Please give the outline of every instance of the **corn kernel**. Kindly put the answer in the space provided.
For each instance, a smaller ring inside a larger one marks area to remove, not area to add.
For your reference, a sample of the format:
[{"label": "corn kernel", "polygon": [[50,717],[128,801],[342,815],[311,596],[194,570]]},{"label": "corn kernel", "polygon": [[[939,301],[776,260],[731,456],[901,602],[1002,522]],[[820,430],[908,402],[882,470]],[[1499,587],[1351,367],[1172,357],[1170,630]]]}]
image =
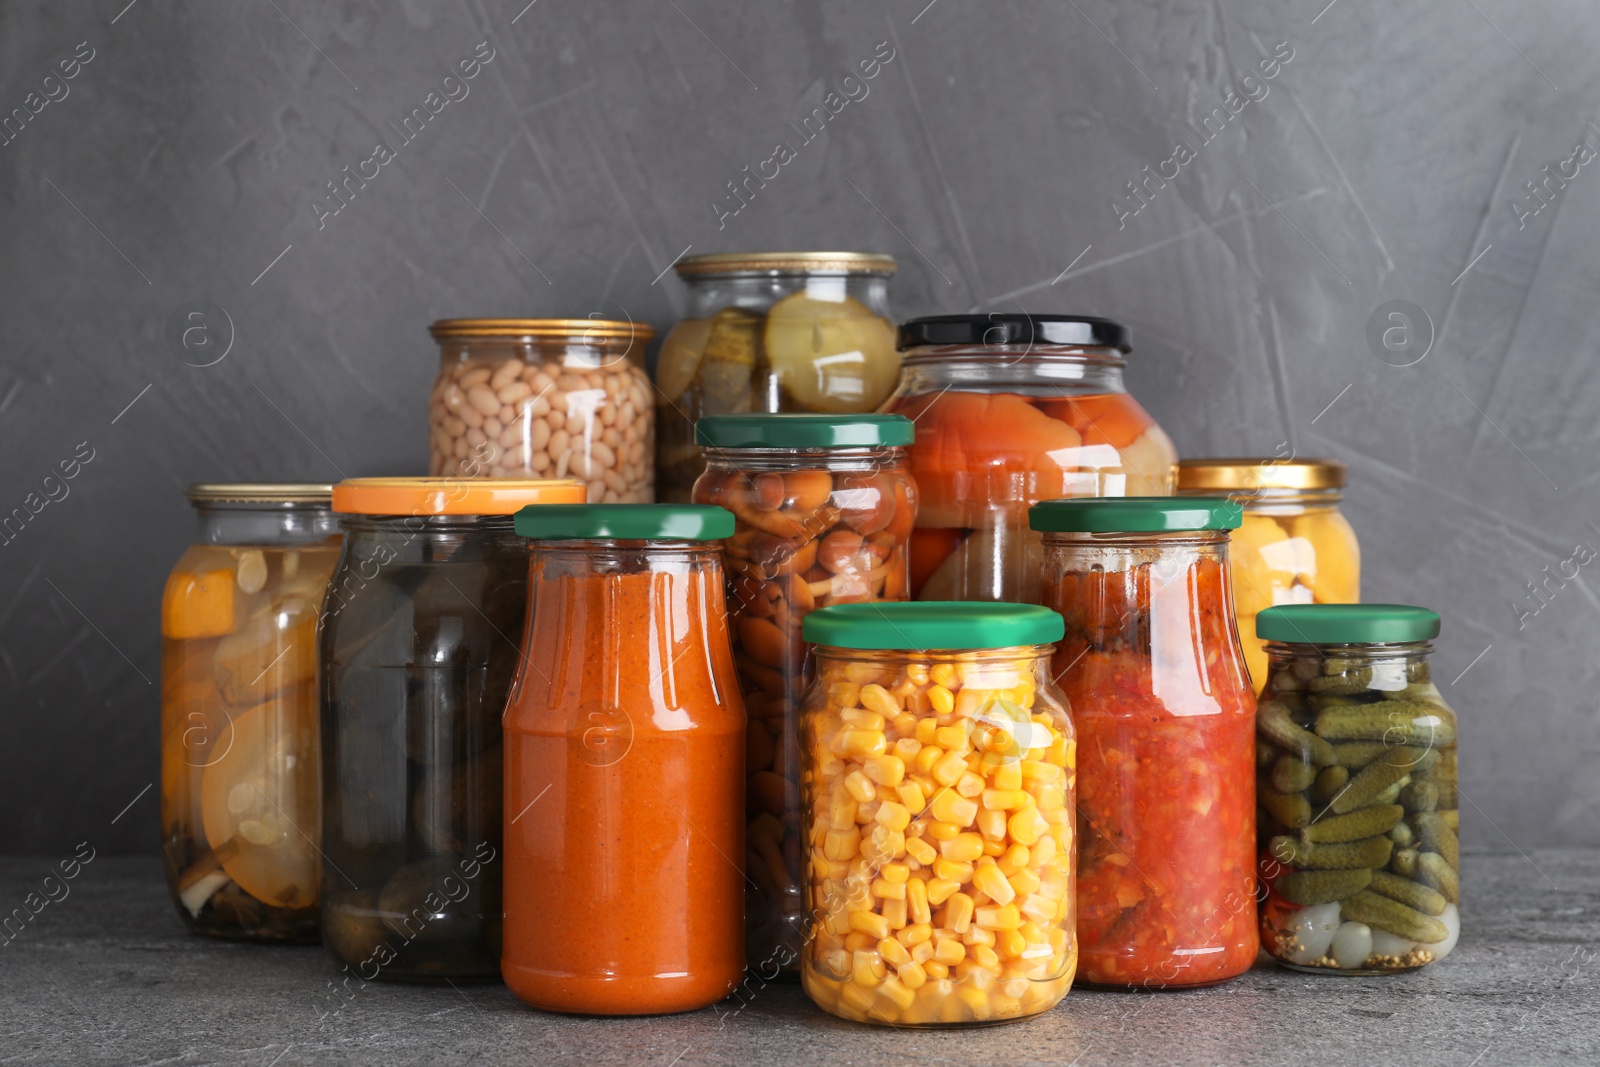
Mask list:
[{"label": "corn kernel", "polygon": [[1028,846],[1035,844],[1050,827],[1050,823],[1040,814],[1037,808],[1029,806],[1012,815],[1008,822],[1008,828],[1010,835],[1015,842]]},{"label": "corn kernel", "polygon": [[1007,816],[1005,811],[983,810],[977,814],[976,825],[980,833],[986,840],[1001,841],[1007,836]]},{"label": "corn kernel", "polygon": [[840,1001],[842,1005],[850,1009],[859,1016],[864,1016],[874,1005],[876,999],[874,993],[870,991],[876,983],[869,985],[857,983],[852,975],[852,980],[843,984],[840,994]]},{"label": "corn kernel", "polygon": [[931,922],[930,903],[927,882],[920,878],[906,882],[906,896],[908,908],[908,917],[912,923],[922,924]]},{"label": "corn kernel", "polygon": [[929,924],[913,924],[907,926],[896,933],[896,938],[909,947],[914,946],[931,939],[932,929]]},{"label": "corn kernel", "polygon": [[960,686],[960,677],[954,664],[950,663],[934,664],[930,669],[930,680],[935,684],[948,690],[954,690]]},{"label": "corn kernel", "polygon": [[1065,804],[1065,793],[1064,782],[1038,782],[1031,791],[1035,799],[1036,805],[1043,811],[1052,811],[1062,809]]},{"label": "corn kernel", "polygon": [[924,746],[934,745],[935,741],[935,735],[939,725],[934,718],[925,718],[918,721],[915,733],[915,739]]},{"label": "corn kernel", "polygon": [[935,685],[926,690],[926,696],[932,709],[939,715],[949,715],[953,712],[955,701],[954,697],[950,690],[942,686]]},{"label": "corn kernel", "polygon": [[926,798],[920,785],[914,781],[904,781],[899,785],[897,792],[902,803],[912,814],[920,814],[926,806]]},{"label": "corn kernel", "polygon": [[915,1000],[915,991],[909,987],[899,978],[887,978],[878,988],[879,995],[888,999],[901,1011],[911,1007]]},{"label": "corn kernel", "polygon": [[974,946],[981,945],[993,946],[996,939],[993,931],[972,924],[963,933],[963,944],[967,947],[969,959],[971,955],[970,949]]},{"label": "corn kernel", "polygon": [[905,863],[890,863],[883,866],[880,873],[882,878],[887,881],[893,883],[905,884],[909,879],[909,870]]},{"label": "corn kernel", "polygon": [[959,933],[967,931],[975,913],[975,905],[973,899],[967,894],[958,892],[951,897],[945,906],[942,926]]},{"label": "corn kernel", "polygon": [[929,809],[934,819],[961,827],[971,825],[979,810],[977,802],[962,796],[952,789],[944,789],[934,796]]},{"label": "corn kernel", "polygon": [[879,805],[874,817],[878,823],[891,830],[902,831],[910,824],[911,812],[906,806],[892,801],[883,801]]},{"label": "corn kernel", "polygon": [[1022,772],[1020,760],[1007,759],[995,766],[992,778],[993,787],[997,790],[1005,791],[1018,790],[1022,788]]},{"label": "corn kernel", "polygon": [[911,956],[907,949],[898,941],[892,938],[885,938],[877,943],[876,947],[883,960],[889,965],[898,967],[911,961]]},{"label": "corn kernel", "polygon": [[964,755],[959,751],[943,752],[930,747],[923,752],[938,751],[942,753],[926,770],[941,786],[953,786],[968,769]]},{"label": "corn kernel", "polygon": [[944,843],[956,838],[961,832],[961,826],[940,820],[934,820],[924,824],[924,833],[927,838],[941,843],[941,848]]},{"label": "corn kernel", "polygon": [[1035,845],[1031,846],[1031,862],[1034,867],[1042,868],[1051,861],[1057,850],[1054,838],[1045,835]]},{"label": "corn kernel", "polygon": [[862,730],[875,731],[881,731],[885,729],[886,717],[874,711],[863,709],[848,709],[840,712],[840,718],[847,726]]},{"label": "corn kernel", "polygon": [[851,929],[860,931],[876,940],[881,940],[890,934],[890,925],[883,915],[865,911],[851,911],[849,915],[849,924]]},{"label": "corn kernel", "polygon": [[881,915],[890,930],[898,930],[907,926],[907,912],[906,901],[902,898],[883,900],[881,907]]},{"label": "corn kernel", "polygon": [[984,969],[992,972],[999,966],[1000,961],[995,950],[987,945],[977,945],[972,948],[971,955],[974,962]]},{"label": "corn kernel", "polygon": [[932,744],[925,744],[915,757],[914,766],[918,772],[925,775],[931,775],[933,769],[945,755],[944,750]]},{"label": "corn kernel", "polygon": [[971,770],[962,775],[955,785],[955,789],[958,794],[969,799],[978,797],[984,792],[984,783],[982,777]]},{"label": "corn kernel", "polygon": [[1028,799],[1028,794],[1020,789],[1005,790],[999,789],[984,789],[982,796],[982,803],[985,808],[995,810],[1007,810],[1020,808],[1026,804]]},{"label": "corn kernel", "polygon": [[1003,872],[994,864],[977,869],[972,883],[999,905],[1008,905],[1015,899],[1016,894]]},{"label": "corn kernel", "polygon": [[1006,850],[1005,854],[997,860],[997,864],[1002,873],[1009,877],[1028,866],[1031,856],[1030,850],[1026,845],[1014,844]]},{"label": "corn kernel", "polygon": [[1008,876],[1009,882],[1018,896],[1024,896],[1034,893],[1040,888],[1041,882],[1038,876],[1032,870],[1024,868]]},{"label": "corn kernel", "polygon": [[948,750],[956,750],[964,752],[970,747],[970,739],[967,731],[963,725],[952,725],[937,728],[935,732],[935,743]]},{"label": "corn kernel", "polygon": [[906,887],[904,883],[890,882],[880,877],[872,883],[871,888],[873,895],[885,900],[892,899],[904,900],[906,896]]},{"label": "corn kernel", "polygon": [[825,838],[824,853],[829,860],[849,860],[859,852],[861,836],[858,830],[852,828],[847,830],[829,830]]},{"label": "corn kernel", "polygon": [[834,830],[847,830],[856,826],[857,802],[846,792],[831,797],[826,820],[828,828]]},{"label": "corn kernel", "polygon": [[[916,755],[924,745],[913,736],[902,736],[895,741],[891,747],[891,754],[905,764],[913,763]],[[908,735],[915,731],[907,731]]]},{"label": "corn kernel", "polygon": [[992,858],[996,858],[1002,855],[1006,849],[1004,841],[985,839],[983,842],[983,851],[984,855]]},{"label": "corn kernel", "polygon": [[[983,854],[983,839],[979,834],[971,832],[963,832],[950,839],[940,841],[940,850],[944,858],[961,861],[973,861]],[[1015,828],[1013,824],[1012,832],[1015,837]],[[1016,816],[1012,818],[1014,825]]]},{"label": "corn kernel", "polygon": [[935,945],[934,960],[947,967],[953,967],[963,961],[966,957],[966,949],[960,942],[953,938],[939,940]]},{"label": "corn kernel", "polygon": [[891,719],[900,713],[902,709],[900,701],[881,685],[874,683],[862,686],[859,699],[863,707],[882,716],[886,719]]},{"label": "corn kernel", "polygon": [[914,732],[918,717],[910,712],[903,711],[891,720],[891,727],[899,737],[904,738],[910,737]]},{"label": "corn kernel", "polygon": [[854,952],[851,978],[856,984],[869,987],[875,986],[887,976],[887,969],[881,957],[876,951],[865,950]]},{"label": "corn kernel", "polygon": [[997,932],[995,951],[1001,959],[1010,961],[1019,959],[1028,946],[1026,938],[1017,930],[1009,930]]},{"label": "corn kernel", "polygon": [[922,965],[927,976],[931,980],[937,980],[944,979],[948,976],[949,970],[947,965],[940,963],[935,960],[923,961]]},{"label": "corn kernel", "polygon": [[911,961],[897,969],[897,975],[903,985],[908,989],[913,991],[922,987],[927,982],[927,975],[923,967],[915,961]]},{"label": "corn kernel", "polygon": [[907,854],[913,859],[925,866],[930,864],[936,860],[938,855],[935,849],[924,840],[920,838],[912,838],[907,840],[906,847]]},{"label": "corn kernel", "polygon": [[975,921],[979,927],[994,930],[1014,930],[1021,926],[1022,920],[1018,907],[1012,904],[1001,906],[984,906],[976,908]]},{"label": "corn kernel", "polygon": [[875,939],[859,931],[852,930],[843,940],[843,950],[853,956],[855,952],[870,950],[877,943]]},{"label": "corn kernel", "polygon": [[1064,774],[1061,767],[1050,763],[1031,759],[1023,759],[1021,763],[1021,773],[1024,781],[1050,781],[1059,780]]},{"label": "corn kernel", "polygon": [[921,941],[912,946],[910,952],[912,960],[919,964],[925,964],[934,956],[935,946],[931,939]]},{"label": "corn kernel", "polygon": [[928,881],[927,886],[927,893],[930,904],[936,906],[942,904],[960,889],[961,883],[951,880],[935,878]]},{"label": "corn kernel", "polygon": [[844,784],[851,796],[859,803],[865,803],[876,798],[876,790],[874,785],[860,769],[852,772],[846,777]]},{"label": "corn kernel", "polygon": [[843,755],[849,755],[859,759],[882,755],[887,751],[887,741],[884,734],[877,730],[846,730],[841,732],[840,745]]},{"label": "corn kernel", "polygon": [[974,873],[973,863],[952,860],[942,857],[934,861],[932,868],[936,878],[961,884],[971,881]]}]

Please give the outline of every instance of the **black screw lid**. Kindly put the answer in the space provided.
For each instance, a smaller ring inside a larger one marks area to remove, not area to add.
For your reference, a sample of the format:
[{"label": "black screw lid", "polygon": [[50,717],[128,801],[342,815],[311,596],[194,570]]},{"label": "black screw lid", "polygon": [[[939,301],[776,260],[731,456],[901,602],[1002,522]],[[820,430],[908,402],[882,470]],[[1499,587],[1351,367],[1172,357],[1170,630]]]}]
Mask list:
[{"label": "black screw lid", "polygon": [[1131,347],[1127,328],[1111,320],[1087,316],[993,313],[933,316],[914,319],[899,326],[898,346],[901,350],[924,345],[980,345],[988,347],[1007,345],[1054,345],[1111,347],[1127,353]]}]

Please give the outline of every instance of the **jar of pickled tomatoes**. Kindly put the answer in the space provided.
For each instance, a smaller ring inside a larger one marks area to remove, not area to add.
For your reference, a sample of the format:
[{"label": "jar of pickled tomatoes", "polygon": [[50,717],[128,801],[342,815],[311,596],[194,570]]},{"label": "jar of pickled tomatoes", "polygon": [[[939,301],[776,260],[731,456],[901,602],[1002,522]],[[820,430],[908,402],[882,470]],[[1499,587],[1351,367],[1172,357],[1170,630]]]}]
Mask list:
[{"label": "jar of pickled tomatoes", "polygon": [[1039,602],[1040,540],[1028,527],[1027,508],[1042,500],[1072,497],[1170,495],[1176,452],[1169,438],[1124,387],[1122,374],[1129,345],[1127,329],[1106,319],[1058,315],[972,314],[915,319],[901,326],[902,373],[898,388],[880,410],[909,416],[918,426],[909,464],[920,490],[919,517],[912,537],[911,586],[916,599]]},{"label": "jar of pickled tomatoes", "polygon": [[1275,605],[1355,603],[1359,601],[1360,552],[1355,533],[1339,508],[1347,475],[1344,463],[1329,459],[1262,458],[1186,458],[1177,466],[1179,495],[1224,495],[1243,505],[1243,525],[1231,537],[1230,555],[1234,600],[1247,667],[1258,692],[1268,680],[1265,641],[1256,635],[1257,613]]},{"label": "jar of pickled tomatoes", "polygon": [[1149,989],[1199,986],[1231,979],[1249,969],[1257,955],[1255,859],[1255,702],[1236,631],[1228,572],[1228,535],[1240,522],[1240,505],[1221,498],[1157,498],[1047,501],[1031,509],[1032,526],[1044,535],[1044,602],[1064,615],[1066,631],[1052,665],[1071,704],[1084,755],[1079,778],[1078,930],[1082,979],[1095,985]]},{"label": "jar of pickled tomatoes", "polygon": [[162,602],[162,839],[167,878],[180,914],[192,930],[213,936],[276,942],[316,942],[318,934],[319,862],[318,721],[316,636],[319,610],[340,547],[328,485],[192,485],[187,494],[200,519],[195,544],[182,556],[168,578]]},{"label": "jar of pickled tomatoes", "polygon": [[733,533],[733,517],[723,508],[697,505],[601,505],[531,507],[516,515],[517,534],[533,540],[527,564],[533,602],[520,665],[504,716],[506,844],[503,979],[519,999],[546,1011],[607,1015],[654,1014],[702,1009],[728,996],[744,977],[743,904],[745,717],[728,638],[721,541]]},{"label": "jar of pickled tomatoes", "polygon": [[1049,1010],[1069,992],[1078,958],[1073,925],[1075,742],[1066,702],[1051,680],[1050,656],[1063,631],[1059,614],[1031,604],[922,603],[846,604],[818,609],[805,619],[804,636],[816,645],[817,676],[806,696],[800,727],[807,936],[800,967],[804,990],[816,1004],[841,1018],[900,1026],[955,1026],[1017,1019]]},{"label": "jar of pickled tomatoes", "polygon": [[798,970],[802,931],[798,710],[814,664],[800,629],[809,611],[836,603],[907,600],[907,552],[915,511],[915,490],[904,460],[914,429],[906,418],[891,415],[749,414],[708,416],[699,421],[696,435],[706,451],[707,469],[695,485],[695,503],[721,505],[734,513],[737,530],[726,542],[731,632],[749,723],[747,758],[747,855],[746,946],[751,969],[763,978]]}]

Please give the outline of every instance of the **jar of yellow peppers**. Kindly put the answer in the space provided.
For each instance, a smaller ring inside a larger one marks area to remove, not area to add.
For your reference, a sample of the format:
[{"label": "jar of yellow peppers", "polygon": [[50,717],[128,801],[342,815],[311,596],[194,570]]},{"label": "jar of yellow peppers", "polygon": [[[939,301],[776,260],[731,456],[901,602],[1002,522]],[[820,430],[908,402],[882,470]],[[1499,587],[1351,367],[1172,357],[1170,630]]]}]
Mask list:
[{"label": "jar of yellow peppers", "polygon": [[1178,466],[1177,490],[1180,495],[1227,496],[1243,505],[1243,524],[1231,537],[1231,564],[1235,607],[1243,650],[1253,684],[1259,693],[1267,678],[1266,643],[1256,637],[1255,618],[1259,612],[1275,605],[1359,603],[1360,552],[1355,533],[1339,509],[1346,478],[1345,464],[1331,459],[1234,458],[1185,459]]},{"label": "jar of yellow peppers", "polygon": [[917,602],[848,604],[818,609],[803,622],[804,638],[816,645],[817,674],[803,702],[800,727],[807,936],[800,969],[805,992],[818,1006],[845,1019],[902,1026],[955,1026],[1022,1018],[1048,1010],[1066,996],[1076,969],[1074,878],[1075,739],[1068,709],[1048,670],[1053,644],[1064,634],[1061,616],[1042,607],[1004,603]]}]

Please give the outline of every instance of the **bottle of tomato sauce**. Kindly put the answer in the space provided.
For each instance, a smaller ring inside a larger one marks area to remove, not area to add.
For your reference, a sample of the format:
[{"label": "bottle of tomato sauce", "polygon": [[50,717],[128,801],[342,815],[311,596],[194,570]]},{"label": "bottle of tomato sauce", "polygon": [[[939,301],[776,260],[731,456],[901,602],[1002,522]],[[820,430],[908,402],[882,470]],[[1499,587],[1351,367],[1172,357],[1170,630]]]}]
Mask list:
[{"label": "bottle of tomato sauce", "polygon": [[501,973],[516,996],[543,1010],[604,1015],[652,1014],[702,1009],[727,995],[743,977],[745,717],[727,629],[721,540],[734,532],[734,516],[719,507],[693,505],[603,504],[526,507],[515,519],[516,532],[531,539],[529,613],[520,665],[505,715],[505,922]]},{"label": "bottle of tomato sauce", "polygon": [[1030,526],[1044,535],[1043,603],[1063,615],[1067,629],[1053,660],[1078,730],[1078,898],[1079,978],[1095,985],[1141,988],[1193,987],[1229,980],[1249,969],[1258,954],[1254,860],[1255,792],[1254,698],[1235,623],[1228,566],[1229,531],[1241,525],[1241,505],[1221,498],[1132,497],[1043,502],[1030,510]]}]

